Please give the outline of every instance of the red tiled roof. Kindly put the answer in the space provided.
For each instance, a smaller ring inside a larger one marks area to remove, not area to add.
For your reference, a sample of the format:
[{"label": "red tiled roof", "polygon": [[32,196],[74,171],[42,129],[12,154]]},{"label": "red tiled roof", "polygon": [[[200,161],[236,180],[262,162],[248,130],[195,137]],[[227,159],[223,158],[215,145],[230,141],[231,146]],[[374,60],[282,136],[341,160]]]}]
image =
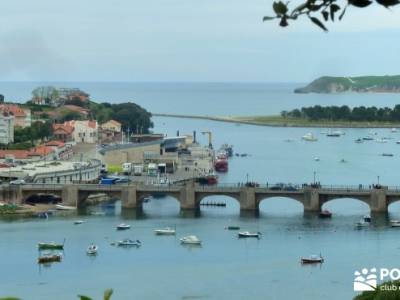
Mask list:
[{"label": "red tiled roof", "polygon": [[4,113],[9,113],[15,116],[16,117],[26,117],[26,114],[24,110],[20,106],[13,104],[1,104],[0,107],[0,111]]},{"label": "red tiled roof", "polygon": [[36,147],[30,149],[29,154],[29,156],[45,156],[53,152],[55,152],[54,151],[53,147],[48,146],[44,145],[40,145]]},{"label": "red tiled roof", "polygon": [[66,122],[63,124],[53,124],[53,128],[54,134],[67,134],[67,135],[71,134],[74,130],[73,124],[72,127],[70,123],[74,121],[68,121],[70,122]]},{"label": "red tiled roof", "polygon": [[97,128],[97,121],[93,121],[92,120],[88,121],[88,125],[87,123],[88,127],[94,128],[93,129]]},{"label": "red tiled roof", "polygon": [[0,159],[3,159],[7,156],[14,156],[15,159],[27,159],[29,155],[29,151],[27,150],[0,150]]}]

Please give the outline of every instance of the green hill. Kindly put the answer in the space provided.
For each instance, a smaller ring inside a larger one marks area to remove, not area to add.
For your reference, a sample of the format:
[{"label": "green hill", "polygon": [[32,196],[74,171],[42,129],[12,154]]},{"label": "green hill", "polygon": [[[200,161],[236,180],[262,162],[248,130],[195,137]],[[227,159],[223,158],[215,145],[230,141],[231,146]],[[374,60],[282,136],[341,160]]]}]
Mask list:
[{"label": "green hill", "polygon": [[349,77],[331,77],[327,76],[321,77],[313,81],[305,87],[295,89],[294,93],[330,93],[353,92],[379,92],[400,93],[400,75],[396,75],[394,76],[371,76]]}]

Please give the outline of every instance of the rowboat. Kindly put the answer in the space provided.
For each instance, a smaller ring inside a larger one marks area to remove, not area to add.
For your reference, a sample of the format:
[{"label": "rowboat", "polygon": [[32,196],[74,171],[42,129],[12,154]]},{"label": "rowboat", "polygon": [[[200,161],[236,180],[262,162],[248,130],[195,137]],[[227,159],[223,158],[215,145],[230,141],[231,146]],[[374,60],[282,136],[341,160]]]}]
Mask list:
[{"label": "rowboat", "polygon": [[86,253],[88,254],[86,255],[96,255],[98,250],[98,246],[93,244],[91,244],[87,249]]},{"label": "rowboat", "polygon": [[155,229],[154,232],[156,235],[175,235],[176,231],[174,229],[167,227],[166,228],[160,229]]},{"label": "rowboat", "polygon": [[322,218],[330,218],[332,217],[332,213],[328,210],[323,210],[319,213],[319,217]]},{"label": "rowboat", "polygon": [[117,230],[125,230],[130,229],[131,226],[127,224],[122,223],[117,226]]},{"label": "rowboat", "polygon": [[130,239],[125,239],[117,242],[117,246],[126,246],[124,247],[134,246],[138,247],[141,246],[141,242],[138,240],[135,241]]},{"label": "rowboat", "polygon": [[193,235],[189,235],[189,236],[182,237],[180,240],[182,244],[201,245],[199,244],[201,244],[201,240],[197,237]]},{"label": "rowboat", "polygon": [[63,244],[61,244],[53,242],[42,242],[38,243],[38,249],[41,250],[64,250],[65,238]]},{"label": "rowboat", "polygon": [[76,207],[70,206],[59,205],[55,205],[55,208],[58,210],[76,210]]},{"label": "rowboat", "polygon": [[44,254],[38,258],[38,263],[41,264],[55,262],[60,262],[62,258],[62,255],[60,254]]},{"label": "rowboat", "polygon": [[239,238],[260,238],[261,234],[260,232],[256,232],[242,231],[243,232],[239,232],[238,235]]},{"label": "rowboat", "polygon": [[319,256],[315,255],[311,255],[308,257],[301,257],[301,263],[304,264],[311,264],[322,263],[324,262],[324,258],[320,255]]},{"label": "rowboat", "polygon": [[391,227],[400,227],[400,220],[392,220],[390,221]]},{"label": "rowboat", "polygon": [[238,226],[232,225],[228,225],[230,226],[226,226],[225,229],[228,230],[240,230],[240,227]]}]

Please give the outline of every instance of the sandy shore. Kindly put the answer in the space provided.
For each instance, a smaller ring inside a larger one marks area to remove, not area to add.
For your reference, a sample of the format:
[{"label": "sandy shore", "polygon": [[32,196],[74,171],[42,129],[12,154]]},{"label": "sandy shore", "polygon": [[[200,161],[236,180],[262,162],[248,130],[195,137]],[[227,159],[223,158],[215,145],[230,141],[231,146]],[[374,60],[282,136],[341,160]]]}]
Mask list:
[{"label": "sandy shore", "polygon": [[195,119],[208,120],[220,122],[225,122],[258,126],[279,127],[295,127],[336,128],[400,128],[400,123],[391,123],[369,122],[322,122],[318,121],[296,120],[285,119],[279,116],[255,116],[251,117],[239,116],[206,116],[194,115],[172,114],[162,114],[154,113],[153,116],[163,117]]}]

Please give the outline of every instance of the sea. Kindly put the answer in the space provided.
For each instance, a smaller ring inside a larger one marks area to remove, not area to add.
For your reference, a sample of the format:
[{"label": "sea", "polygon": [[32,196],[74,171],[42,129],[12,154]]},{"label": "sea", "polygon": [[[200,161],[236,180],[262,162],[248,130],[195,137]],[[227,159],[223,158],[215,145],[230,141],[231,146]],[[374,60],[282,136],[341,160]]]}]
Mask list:
[{"label": "sea", "polygon": [[[320,219],[314,214],[304,214],[302,205],[294,199],[278,197],[262,200],[259,215],[241,213],[236,200],[225,196],[211,196],[201,201],[207,202],[218,201],[227,203],[226,207],[202,207],[198,213],[180,212],[178,201],[171,197],[155,198],[144,204],[143,211],[122,211],[118,201],[115,206],[97,206],[73,215],[53,217],[46,219],[0,219],[0,296],[16,296],[22,299],[58,300],[77,299],[78,293],[99,299],[106,288],[114,288],[113,299],[175,299],[180,300],[203,299],[306,299],[351,299],[358,294],[353,291],[354,273],[365,268],[400,268],[400,230],[389,226],[389,219],[400,219],[400,202],[390,204],[388,215],[372,215],[372,225],[358,230],[354,224],[370,212],[367,204],[356,199],[334,199],[323,206],[334,214],[332,219]],[[235,153],[248,155],[232,157],[229,161],[229,173],[219,175],[220,183],[240,183],[248,180],[264,184],[284,183],[296,184],[311,183],[314,179],[324,185],[370,185],[378,183],[391,186],[400,186],[398,167],[400,163],[400,132],[389,129],[341,129],[344,134],[339,137],[326,137],[331,128],[293,128],[257,126],[192,119],[153,117],[154,126],[153,131],[171,136],[196,132],[199,143],[207,146],[207,137],[200,132],[211,130],[215,149],[226,143],[232,144]],[[282,111],[311,105],[386,106],[392,107],[400,102],[398,94],[294,94],[293,89],[305,84],[287,83],[96,83],[79,82],[73,83],[1,82],[0,91],[8,101],[23,102],[29,99],[31,91],[38,85],[52,85],[62,87],[77,87],[89,93],[92,99],[99,102],[135,102],[151,112],[214,116],[263,115],[278,114]],[[65,238],[65,248],[63,260],[50,266],[39,266],[37,244],[40,240],[62,242]],[[237,239],[237,232],[223,229],[228,225],[238,225],[244,230],[262,232],[261,239]],[[143,243],[140,248],[122,249],[109,244],[124,238],[138,239]],[[322,265],[300,265],[300,257],[312,254],[322,255],[326,260]],[[179,237],[194,234],[202,240],[202,247],[185,247],[180,244]],[[153,229],[167,227],[176,228],[177,236],[156,236]],[[87,257],[85,250],[92,241],[100,247],[96,257]],[[305,142],[300,138],[309,131],[318,138],[318,142]],[[132,229],[122,232],[116,231],[116,225],[123,222],[130,224]],[[368,136],[387,142],[368,141],[358,144],[354,140]],[[72,224],[75,219],[85,220],[80,226]],[[92,215],[93,210],[105,215]],[[392,157],[381,155],[390,152]]]}]

